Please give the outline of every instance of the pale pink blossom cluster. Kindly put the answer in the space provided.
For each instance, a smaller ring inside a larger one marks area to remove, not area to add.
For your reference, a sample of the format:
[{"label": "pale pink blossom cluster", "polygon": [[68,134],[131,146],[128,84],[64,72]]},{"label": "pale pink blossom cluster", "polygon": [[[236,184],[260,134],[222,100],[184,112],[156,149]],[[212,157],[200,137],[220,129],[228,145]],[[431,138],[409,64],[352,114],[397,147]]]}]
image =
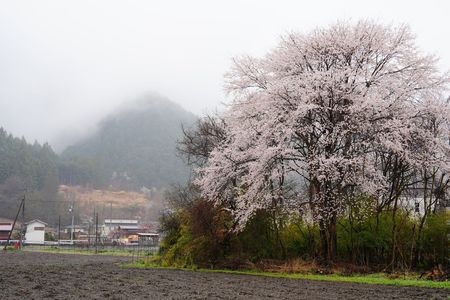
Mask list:
[{"label": "pale pink blossom cluster", "polygon": [[305,202],[316,219],[327,219],[345,208],[345,198],[362,193],[377,199],[386,198],[392,170],[386,172],[387,157],[395,157],[397,164],[406,165],[411,172],[429,167],[441,168],[443,173],[449,171],[449,131],[450,117],[449,104],[443,99],[450,76],[438,72],[436,57],[422,54],[415,45],[415,39],[407,26],[392,27],[365,21],[356,24],[340,23],[305,34],[293,33],[284,37],[277,47],[262,58],[244,57],[235,60],[232,69],[226,76],[227,90],[234,100],[223,116],[226,124],[227,139],[212,151],[206,165],[198,170],[198,183],[205,198],[219,202],[229,198],[235,201],[234,215],[243,225],[257,210],[285,205],[303,207]]}]

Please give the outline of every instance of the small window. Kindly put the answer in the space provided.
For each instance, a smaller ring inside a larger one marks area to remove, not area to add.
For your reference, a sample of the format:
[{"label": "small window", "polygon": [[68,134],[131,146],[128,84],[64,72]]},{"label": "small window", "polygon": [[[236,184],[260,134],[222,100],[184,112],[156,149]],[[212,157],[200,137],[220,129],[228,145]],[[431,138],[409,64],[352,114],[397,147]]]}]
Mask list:
[{"label": "small window", "polygon": [[44,231],[44,227],[34,227],[34,230],[37,231]]}]

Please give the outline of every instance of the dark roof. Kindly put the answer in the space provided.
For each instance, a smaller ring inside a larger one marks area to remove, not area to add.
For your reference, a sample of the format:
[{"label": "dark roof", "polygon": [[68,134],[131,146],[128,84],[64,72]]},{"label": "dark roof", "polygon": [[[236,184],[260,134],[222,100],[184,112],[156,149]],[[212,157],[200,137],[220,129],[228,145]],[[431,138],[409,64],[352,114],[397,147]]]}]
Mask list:
[{"label": "dark roof", "polygon": [[48,225],[47,223],[42,221],[38,219],[34,219],[30,221],[25,223],[26,225],[30,224],[34,222],[38,222],[43,224]]}]

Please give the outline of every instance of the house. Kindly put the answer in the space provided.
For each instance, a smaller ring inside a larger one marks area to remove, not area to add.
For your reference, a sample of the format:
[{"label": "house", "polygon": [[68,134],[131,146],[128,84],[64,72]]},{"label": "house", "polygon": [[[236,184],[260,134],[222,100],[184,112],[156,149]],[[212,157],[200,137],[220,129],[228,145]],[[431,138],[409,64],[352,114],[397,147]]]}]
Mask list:
[{"label": "house", "polygon": [[138,232],[139,228],[138,224],[138,220],[122,219],[105,219],[104,221],[103,230],[106,235],[109,235],[115,232],[120,232],[123,234],[134,234]]},{"label": "house", "polygon": [[17,220],[13,229],[12,227],[14,223],[14,220],[6,218],[0,217],[0,241],[5,241],[8,239],[9,233],[12,229],[11,239],[13,240],[17,239],[20,235],[21,230],[22,226],[22,223],[18,221]]},{"label": "house", "polygon": [[8,238],[12,229],[12,222],[1,222],[0,225],[0,240],[8,240]]},{"label": "house", "polygon": [[67,234],[71,234],[72,230],[73,230],[74,233],[79,234],[79,233],[84,234],[86,231],[84,226],[82,225],[70,225],[65,227],[64,232]]},{"label": "house", "polygon": [[138,235],[134,234],[130,235],[129,235],[127,239],[127,244],[138,245],[139,243],[139,239]]},{"label": "house", "polygon": [[45,228],[48,224],[39,220],[36,219],[29,222],[25,223],[27,227],[26,226],[25,242],[28,244],[44,244],[45,238]]},{"label": "house", "polygon": [[157,246],[159,241],[159,234],[155,233],[138,233],[138,242],[140,246]]},{"label": "house", "polygon": [[142,233],[154,233],[159,232],[160,226],[159,222],[151,221],[150,222],[142,223],[139,224],[139,232]]},{"label": "house", "polygon": [[[411,212],[416,216],[419,217],[423,216],[426,212],[426,209],[430,209],[433,211],[448,210],[450,206],[450,198],[448,192],[440,195],[442,196],[438,199],[436,199],[436,190],[430,195],[430,188],[427,189],[427,197],[426,202],[427,208],[425,207],[424,198],[424,194],[425,192],[424,187],[419,185],[420,186],[411,187],[405,190],[401,197],[399,199],[399,205]],[[430,205],[430,197],[432,197],[431,199],[432,203]]]}]

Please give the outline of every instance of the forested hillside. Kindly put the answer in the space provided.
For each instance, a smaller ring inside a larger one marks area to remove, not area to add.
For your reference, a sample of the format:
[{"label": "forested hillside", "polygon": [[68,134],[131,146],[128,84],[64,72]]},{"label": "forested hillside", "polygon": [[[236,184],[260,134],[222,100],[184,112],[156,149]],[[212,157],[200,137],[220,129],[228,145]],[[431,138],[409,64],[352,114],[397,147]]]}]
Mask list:
[{"label": "forested hillside", "polygon": [[174,103],[156,96],[151,97],[143,98],[107,117],[101,122],[97,131],[87,138],[67,148],[61,155],[61,163],[59,169],[60,180],[62,184],[75,185],[91,185],[95,187],[112,187],[120,189],[135,190],[144,187],[159,187],[177,182],[186,182],[190,172],[182,161],[176,154],[176,141],[182,134],[181,125],[189,126],[196,120],[195,116]]},{"label": "forested hillside", "polygon": [[58,158],[51,148],[48,144],[41,145],[36,142],[33,144],[28,144],[24,138],[17,138],[8,133],[2,128],[0,128],[0,216],[7,217],[13,217],[16,213],[20,198],[24,195],[26,189],[27,198],[26,207],[26,212],[33,211],[33,217],[49,219],[49,217],[53,216],[56,209],[55,203],[57,195],[58,183]]}]

